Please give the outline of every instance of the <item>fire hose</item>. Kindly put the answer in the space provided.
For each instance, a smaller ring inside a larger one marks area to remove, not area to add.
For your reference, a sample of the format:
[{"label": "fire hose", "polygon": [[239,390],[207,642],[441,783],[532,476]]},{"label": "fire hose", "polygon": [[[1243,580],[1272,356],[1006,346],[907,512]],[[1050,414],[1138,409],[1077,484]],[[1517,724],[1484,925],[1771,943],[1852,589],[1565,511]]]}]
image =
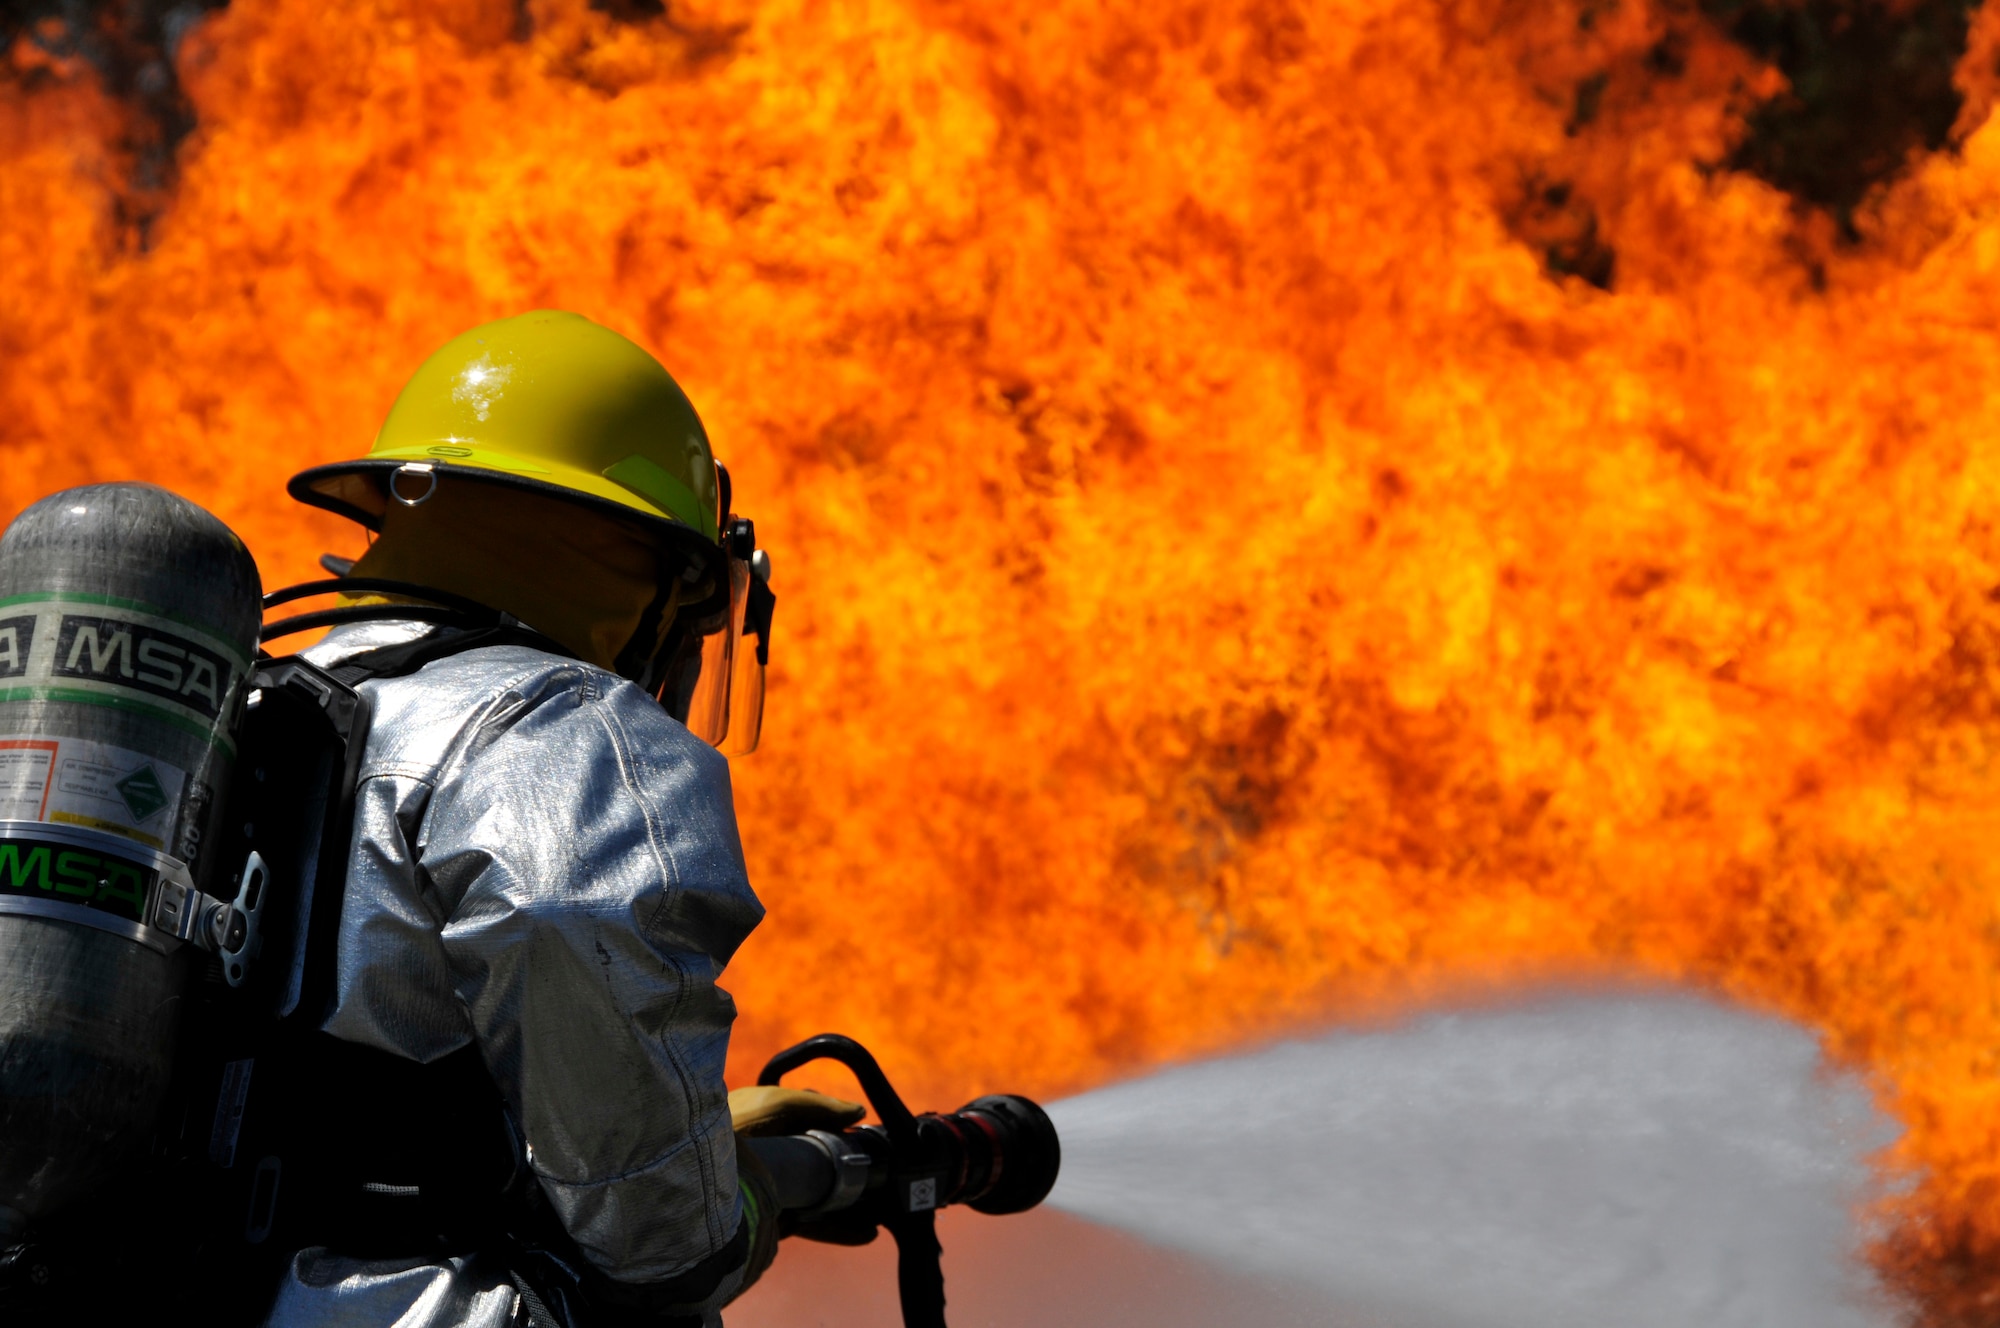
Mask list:
[{"label": "fire hose", "polygon": [[745,1142],[774,1178],[787,1232],[844,1244],[865,1243],[879,1226],[890,1233],[898,1247],[898,1284],[905,1328],[945,1328],[941,1248],[934,1229],[937,1210],[956,1203],[988,1215],[1018,1213],[1038,1205],[1051,1190],[1060,1166],[1059,1142],[1053,1124],[1037,1103],[1017,1095],[985,1095],[952,1113],[912,1114],[868,1051],[849,1037],[823,1033],[775,1055],[765,1066],[758,1083],[771,1086],[809,1062],[832,1059],[852,1071],[880,1122],[837,1133],[817,1130],[798,1135],[751,1138]]}]

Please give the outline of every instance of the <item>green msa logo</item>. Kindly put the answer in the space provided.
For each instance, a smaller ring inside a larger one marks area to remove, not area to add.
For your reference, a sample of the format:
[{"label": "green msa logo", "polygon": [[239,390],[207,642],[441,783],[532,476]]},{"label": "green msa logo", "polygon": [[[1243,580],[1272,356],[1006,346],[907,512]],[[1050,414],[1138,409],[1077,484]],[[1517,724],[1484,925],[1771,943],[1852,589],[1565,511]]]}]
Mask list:
[{"label": "green msa logo", "polygon": [[168,799],[153,767],[149,763],[118,781],[114,785],[130,812],[135,824],[143,822],[166,805]]},{"label": "green msa logo", "polygon": [[120,858],[83,851],[68,844],[38,840],[30,836],[10,836],[0,842],[0,895],[39,897],[105,911],[131,921],[140,921],[158,877],[153,870]]}]

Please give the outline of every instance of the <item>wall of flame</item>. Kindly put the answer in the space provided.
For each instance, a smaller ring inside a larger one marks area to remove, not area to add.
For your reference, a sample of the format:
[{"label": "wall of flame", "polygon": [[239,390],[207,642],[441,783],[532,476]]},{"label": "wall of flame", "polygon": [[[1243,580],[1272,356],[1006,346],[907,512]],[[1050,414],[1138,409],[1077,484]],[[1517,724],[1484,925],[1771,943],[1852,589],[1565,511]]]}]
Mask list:
[{"label": "wall of flame", "polygon": [[[271,584],[307,577],[320,551],[356,552],[356,532],[283,499],[293,469],[360,451],[404,377],[432,347],[472,322],[541,305],[584,311],[654,348],[698,402],[775,559],[781,611],[766,750],[736,768],[747,851],[773,918],[732,967],[743,1073],[779,1043],[831,1026],[863,1036],[923,1102],[999,1087],[1053,1094],[1398,991],[1479,976],[1604,969],[1695,981],[1812,1022],[1910,1127],[1895,1163],[1921,1173],[1901,1239],[1929,1266],[1978,1269],[2000,1234],[2000,486],[2000,129],[1982,128],[1993,25],[1975,30],[1962,151],[1922,159],[1864,210],[1855,244],[1749,177],[1714,169],[1772,72],[1698,26],[1672,75],[1615,84],[1584,135],[1563,90],[1586,68],[1638,68],[1680,9],[1452,0],[704,0],[629,23],[568,0],[377,0],[334,22],[309,0],[244,0],[198,27],[178,56],[199,123],[164,197],[134,184],[131,126],[84,69],[20,42],[0,98],[0,508],[85,479],[149,477],[208,503],[252,542]],[[1587,194],[1618,268],[1610,291],[1551,276],[1514,199],[1551,171]]]}]

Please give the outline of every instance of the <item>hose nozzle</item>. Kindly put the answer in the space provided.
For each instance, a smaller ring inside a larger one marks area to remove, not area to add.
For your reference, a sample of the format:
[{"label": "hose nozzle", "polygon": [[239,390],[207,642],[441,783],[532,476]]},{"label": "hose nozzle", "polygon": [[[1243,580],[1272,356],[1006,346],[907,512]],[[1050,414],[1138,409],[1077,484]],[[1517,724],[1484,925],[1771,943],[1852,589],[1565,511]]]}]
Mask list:
[{"label": "hose nozzle", "polygon": [[759,1084],[776,1085],[786,1073],[814,1060],[832,1059],[852,1069],[881,1122],[840,1132],[812,1131],[802,1135],[753,1138],[745,1142],[772,1175],[789,1224],[806,1235],[820,1230],[840,1244],[870,1240],[877,1225],[889,1229],[898,1241],[903,1305],[906,1328],[943,1328],[943,1294],[933,1222],[936,1210],[956,1203],[992,1215],[1022,1212],[1039,1204],[1050,1192],[1060,1168],[1060,1145],[1054,1126],[1042,1108],[1025,1096],[985,1095],[951,1113],[911,1114],[865,1047],[841,1035],[823,1034],[778,1054],[765,1066]]}]

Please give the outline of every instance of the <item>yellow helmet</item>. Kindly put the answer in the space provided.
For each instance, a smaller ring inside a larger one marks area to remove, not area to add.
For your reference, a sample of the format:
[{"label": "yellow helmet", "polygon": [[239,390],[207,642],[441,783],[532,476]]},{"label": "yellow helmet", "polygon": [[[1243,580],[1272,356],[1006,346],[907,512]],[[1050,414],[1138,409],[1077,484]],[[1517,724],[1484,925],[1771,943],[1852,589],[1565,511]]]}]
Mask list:
[{"label": "yellow helmet", "polygon": [[[392,407],[366,457],[305,469],[287,484],[292,497],[379,530],[392,499],[414,508],[428,500],[444,476],[535,492],[638,523],[685,556],[686,579],[705,588],[696,600],[681,602],[663,635],[657,617],[670,599],[665,587],[616,667],[655,695],[694,732],[734,755],[755,750],[759,738],[774,597],[769,588],[769,559],[756,547],[753,523],[729,513],[729,486],[693,406],[659,361],[628,339],[571,312],[537,311],[475,327],[438,349],[412,376]],[[289,631],[360,618],[367,610],[343,609],[285,619]],[[320,582],[277,592],[266,605],[340,589],[340,582]]]},{"label": "yellow helmet", "polygon": [[287,489],[294,498],[378,529],[388,501],[421,502],[444,475],[534,490],[613,515],[638,519],[676,545],[697,537],[710,553],[719,544],[722,498],[716,463],[704,428],[684,392],[653,356],[623,336],[571,312],[537,311],[481,325],[455,338],[430,357],[405,384],[365,458],[313,467],[292,478]]}]

